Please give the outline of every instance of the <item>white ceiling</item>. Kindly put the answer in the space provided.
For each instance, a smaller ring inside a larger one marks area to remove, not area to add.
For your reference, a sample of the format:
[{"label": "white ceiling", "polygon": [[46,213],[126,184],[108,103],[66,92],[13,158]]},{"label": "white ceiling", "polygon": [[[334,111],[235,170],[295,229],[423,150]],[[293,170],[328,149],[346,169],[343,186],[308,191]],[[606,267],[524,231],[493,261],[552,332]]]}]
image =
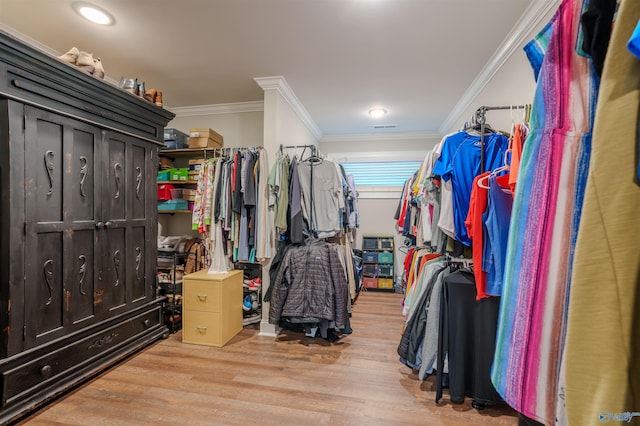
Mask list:
[{"label": "white ceiling", "polygon": [[[514,27],[530,5],[544,3],[539,0],[88,0],[112,12],[117,24],[107,27],[97,26],[79,17],[71,8],[72,0],[0,0],[0,23],[4,29],[22,36],[53,53],[63,53],[73,46],[101,57],[108,78],[118,82],[121,76],[135,77],[164,92],[164,103],[170,108],[177,107],[261,101],[264,94],[253,78],[282,75],[324,135],[373,133],[372,124],[397,124],[396,132],[419,132],[438,131],[477,77],[513,33]],[[375,121],[366,114],[374,104],[384,106],[389,112],[383,120]]]}]

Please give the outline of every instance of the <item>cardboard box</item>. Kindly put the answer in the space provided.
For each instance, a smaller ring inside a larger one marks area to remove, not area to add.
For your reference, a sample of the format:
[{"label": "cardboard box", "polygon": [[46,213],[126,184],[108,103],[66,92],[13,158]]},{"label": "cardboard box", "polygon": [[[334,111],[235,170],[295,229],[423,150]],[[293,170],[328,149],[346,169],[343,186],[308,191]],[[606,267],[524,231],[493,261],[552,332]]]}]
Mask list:
[{"label": "cardboard box", "polygon": [[204,159],[190,159],[188,165],[189,163],[189,168],[190,172],[193,171],[199,171],[202,167],[205,161]]},{"label": "cardboard box", "polygon": [[189,148],[193,149],[202,148],[222,148],[223,144],[213,139],[204,137],[189,137]]},{"label": "cardboard box", "polygon": [[223,138],[220,134],[209,128],[191,128],[189,135],[189,148],[221,148],[223,145]]},{"label": "cardboard box", "polygon": [[196,190],[195,189],[191,189],[183,188],[182,195],[183,199],[187,200],[188,201],[195,201],[196,194]]},{"label": "cardboard box", "polygon": [[191,128],[190,130],[189,137],[198,138],[206,138],[213,139],[217,141],[222,145],[223,138],[220,134],[209,128]]}]

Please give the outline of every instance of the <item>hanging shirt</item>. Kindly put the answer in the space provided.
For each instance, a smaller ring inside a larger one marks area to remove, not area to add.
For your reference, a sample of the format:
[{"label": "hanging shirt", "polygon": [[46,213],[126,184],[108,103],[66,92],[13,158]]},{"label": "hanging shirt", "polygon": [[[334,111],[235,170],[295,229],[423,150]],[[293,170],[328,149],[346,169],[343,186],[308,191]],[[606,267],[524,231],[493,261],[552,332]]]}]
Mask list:
[{"label": "hanging shirt", "polygon": [[520,166],[520,162],[522,154],[523,144],[528,132],[526,126],[518,123],[515,126],[511,141],[511,161],[509,171],[509,185],[514,196],[515,190]]},{"label": "hanging shirt", "polygon": [[312,231],[316,231],[319,238],[326,238],[334,235],[341,230],[340,217],[340,207],[345,201],[339,202],[342,195],[342,183],[334,162],[325,159],[318,162],[301,161],[298,166],[298,171],[303,197],[303,209],[306,213]]},{"label": "hanging shirt", "polygon": [[[481,136],[463,132],[459,132],[447,138],[443,146],[442,152],[435,165],[433,173],[441,176],[446,181],[451,181],[453,194],[453,208],[455,228],[455,238],[465,245],[470,246],[471,242],[464,224],[469,208],[469,202],[473,180],[480,172],[481,142]],[[508,139],[502,134],[493,133],[484,136],[484,170],[492,170],[504,164],[504,154],[508,145]]]},{"label": "hanging shirt", "polygon": [[484,178],[491,173],[487,172],[476,177],[473,182],[468,215],[465,221],[465,225],[467,228],[468,234],[472,240],[472,254],[474,265],[478,265],[474,269],[474,273],[476,289],[476,300],[488,297],[486,290],[486,273],[481,266],[482,264],[484,245],[484,228],[482,216],[487,208],[488,200],[488,188],[482,187],[478,185],[478,181],[482,178],[482,182],[489,182]]},{"label": "hanging shirt", "polygon": [[487,208],[483,218],[483,223],[486,230],[486,237],[482,259],[482,269],[487,272],[486,279],[486,294],[490,296],[501,296],[509,230],[513,199],[508,185],[509,175],[497,176],[491,175],[489,179],[488,200]]}]

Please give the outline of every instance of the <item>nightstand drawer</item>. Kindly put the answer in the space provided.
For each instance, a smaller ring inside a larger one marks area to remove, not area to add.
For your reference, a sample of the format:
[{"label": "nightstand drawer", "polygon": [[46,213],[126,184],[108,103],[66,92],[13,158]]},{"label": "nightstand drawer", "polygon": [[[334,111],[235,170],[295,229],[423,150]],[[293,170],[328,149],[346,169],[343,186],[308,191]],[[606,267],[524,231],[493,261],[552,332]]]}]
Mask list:
[{"label": "nightstand drawer", "polygon": [[215,346],[222,346],[225,342],[221,342],[221,323],[220,314],[216,313],[192,311],[183,311],[183,334],[182,339],[183,343],[188,343]]},{"label": "nightstand drawer", "polygon": [[209,312],[220,312],[221,306],[221,286],[220,282],[210,281],[186,280],[183,286],[183,303],[189,310]]}]

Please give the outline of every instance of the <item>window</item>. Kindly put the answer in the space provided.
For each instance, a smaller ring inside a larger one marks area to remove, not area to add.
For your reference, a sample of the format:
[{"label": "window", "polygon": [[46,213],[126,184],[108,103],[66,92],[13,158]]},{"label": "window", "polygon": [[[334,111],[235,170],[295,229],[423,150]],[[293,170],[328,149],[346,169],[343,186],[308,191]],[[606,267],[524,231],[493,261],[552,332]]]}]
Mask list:
[{"label": "window", "polygon": [[355,182],[357,187],[402,187],[407,179],[408,179],[420,168],[422,161],[377,161],[375,162],[343,162],[339,163],[344,167],[346,173],[354,176]]}]

